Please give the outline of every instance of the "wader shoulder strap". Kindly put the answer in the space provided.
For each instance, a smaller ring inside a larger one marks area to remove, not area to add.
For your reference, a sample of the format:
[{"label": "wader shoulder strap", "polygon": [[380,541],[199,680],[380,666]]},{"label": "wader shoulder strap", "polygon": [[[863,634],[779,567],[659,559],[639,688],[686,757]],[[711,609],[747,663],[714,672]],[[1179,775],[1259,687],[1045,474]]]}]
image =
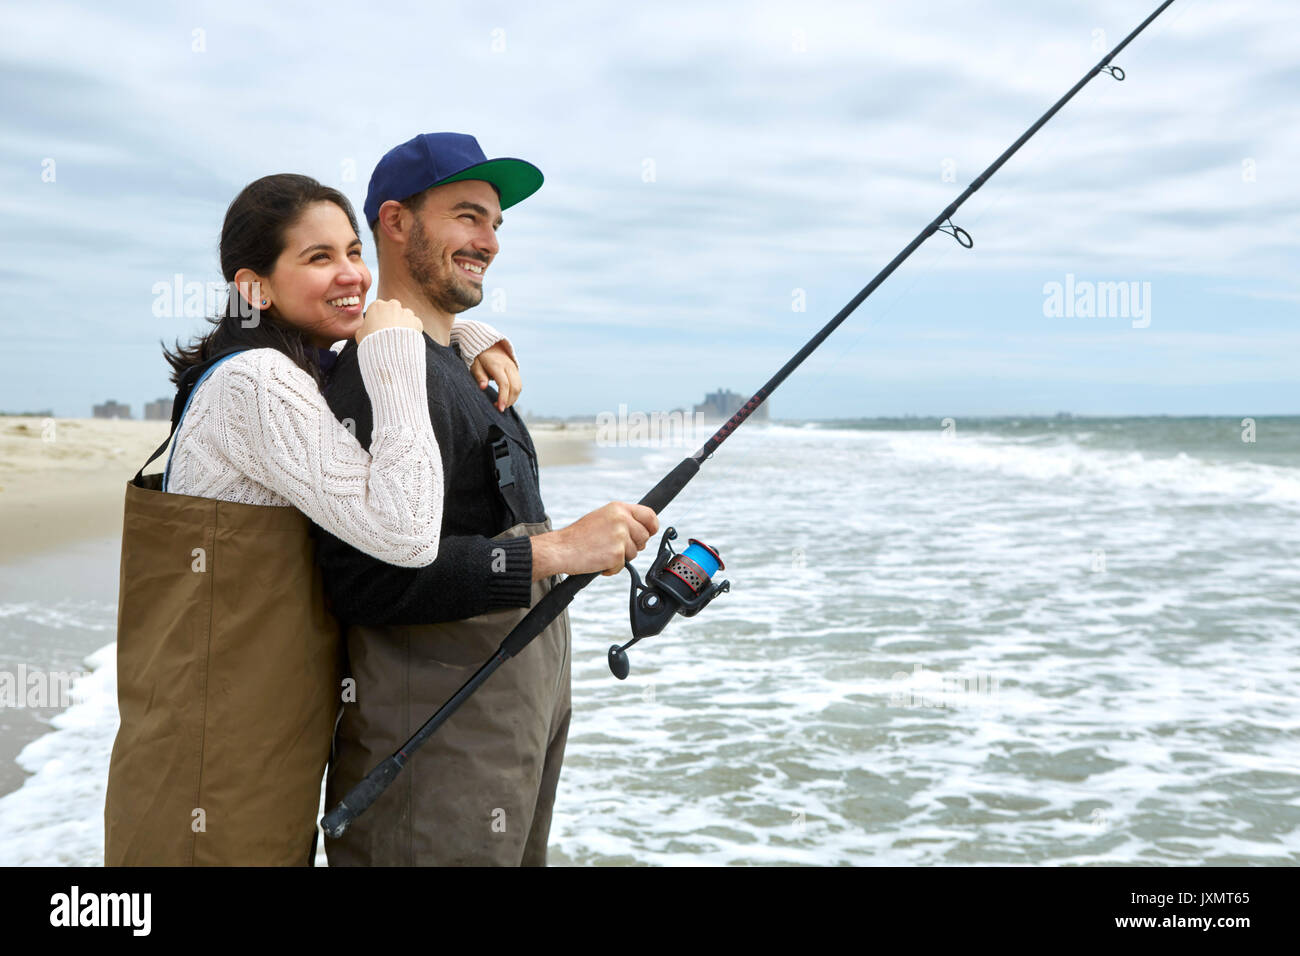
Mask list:
[{"label": "wader shoulder strap", "polygon": [[526,448],[506,434],[498,425],[492,424],[488,434],[490,444],[491,464],[499,492],[511,514],[511,524],[525,521],[528,515],[519,483],[524,478],[525,470],[531,468],[535,481],[539,476],[535,459]]},{"label": "wader shoulder strap", "polygon": [[[140,468],[133,479],[133,485],[144,486],[143,471],[165,451],[178,430],[194,390],[218,364],[246,349],[228,349],[186,370],[179,381],[171,416],[171,429],[168,436]],[[163,487],[165,491],[166,478],[164,473]],[[170,467],[170,455],[168,465],[168,472]]]}]

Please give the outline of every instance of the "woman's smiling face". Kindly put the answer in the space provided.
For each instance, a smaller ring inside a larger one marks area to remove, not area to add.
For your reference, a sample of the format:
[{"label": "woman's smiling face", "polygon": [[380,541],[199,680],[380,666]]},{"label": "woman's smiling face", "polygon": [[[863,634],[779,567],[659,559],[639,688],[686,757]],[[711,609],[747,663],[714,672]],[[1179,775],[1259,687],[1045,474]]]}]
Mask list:
[{"label": "woman's smiling face", "polygon": [[285,232],[285,244],[269,276],[260,277],[260,293],[279,319],[303,331],[317,347],[325,348],[339,340],[351,338],[362,323],[365,298],[371,284],[371,273],[361,257],[361,243],[344,211],[332,201],[311,203]]}]

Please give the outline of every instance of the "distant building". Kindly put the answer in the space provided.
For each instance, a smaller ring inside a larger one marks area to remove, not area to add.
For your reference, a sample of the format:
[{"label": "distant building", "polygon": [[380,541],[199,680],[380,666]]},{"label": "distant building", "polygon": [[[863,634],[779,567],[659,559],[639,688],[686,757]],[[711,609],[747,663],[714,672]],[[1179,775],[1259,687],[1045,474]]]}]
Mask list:
[{"label": "distant building", "polygon": [[119,403],[114,400],[110,400],[102,404],[93,406],[93,417],[108,419],[131,419],[130,406]]},{"label": "distant building", "polygon": [[[738,411],[750,397],[721,389],[706,396],[704,402],[694,406],[695,415],[704,415],[706,420],[725,421]],[[750,416],[751,421],[768,421],[770,416],[769,401],[765,400]]]},{"label": "distant building", "polygon": [[146,402],[143,407],[143,418],[146,420],[170,420],[173,401],[164,397],[152,402]]}]

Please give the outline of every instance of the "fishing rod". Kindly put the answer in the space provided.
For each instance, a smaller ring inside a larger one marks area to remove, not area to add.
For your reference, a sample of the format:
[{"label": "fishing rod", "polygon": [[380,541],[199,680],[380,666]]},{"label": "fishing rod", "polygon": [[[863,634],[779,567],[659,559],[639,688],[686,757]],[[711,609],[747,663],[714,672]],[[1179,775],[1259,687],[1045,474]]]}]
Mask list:
[{"label": "fishing rod", "polygon": [[[1126,74],[1110,61],[1174,1],[1166,0],[1103,58],[943,210],[690,457],[684,459],[638,502],[658,513],[674,499],[699,470],[701,465],[848,316],[930,236],[939,231],[953,237],[963,248],[970,249],[974,244],[969,232],[952,222],[952,215],[1088,82],[1103,71],[1119,82]],[[342,835],[350,823],[376,800],[400,772],[407,760],[497,668],[521,651],[552,622],[600,572],[570,575],[548,592],[509,633],[493,656],[396,752],[377,766],[322,818],[322,829],[334,839]],[[674,615],[692,616],[729,587],[728,582],[712,585],[712,574],[723,567],[717,552],[694,539],[684,552],[674,552],[669,543],[677,534],[672,527],[665,530],[658,554],[644,583],[630,563],[626,565],[633,578],[630,601],[633,641],[608,649],[610,669],[621,680],[629,674],[626,649],[643,637],[659,633]]]}]

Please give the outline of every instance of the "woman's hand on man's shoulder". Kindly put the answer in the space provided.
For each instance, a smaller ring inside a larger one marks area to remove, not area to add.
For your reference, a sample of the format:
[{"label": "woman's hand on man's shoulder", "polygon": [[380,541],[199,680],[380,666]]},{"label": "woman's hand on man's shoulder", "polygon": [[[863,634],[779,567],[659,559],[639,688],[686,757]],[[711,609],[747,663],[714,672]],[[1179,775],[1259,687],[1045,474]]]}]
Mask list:
[{"label": "woman's hand on man's shoulder", "polygon": [[367,336],[377,331],[388,328],[410,328],[423,333],[423,324],[413,311],[404,307],[397,300],[377,300],[369,306],[364,315],[362,323],[354,336],[358,344]]}]

